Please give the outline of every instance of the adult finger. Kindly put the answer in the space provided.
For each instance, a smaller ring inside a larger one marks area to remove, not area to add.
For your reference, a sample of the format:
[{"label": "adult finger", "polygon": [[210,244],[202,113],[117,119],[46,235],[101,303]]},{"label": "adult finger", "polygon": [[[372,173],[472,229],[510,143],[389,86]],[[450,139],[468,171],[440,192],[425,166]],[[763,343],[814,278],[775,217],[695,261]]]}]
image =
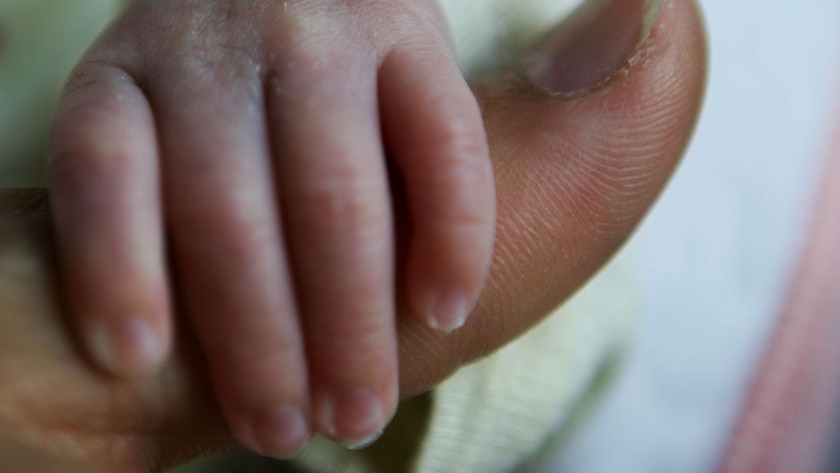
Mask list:
[{"label": "adult finger", "polygon": [[[491,352],[531,327],[589,279],[625,241],[662,190],[689,141],[699,112],[705,81],[705,37],[697,5],[691,0],[668,0],[661,9],[661,16],[646,29],[643,19],[651,17],[650,3],[639,0],[615,0],[600,2],[599,8],[576,15],[539,49],[541,77],[534,79],[518,73],[481,82],[475,87],[482,106],[496,172],[498,203],[497,241],[491,275],[476,312],[462,330],[446,338],[405,317],[401,317],[401,395],[407,396],[430,388],[467,361]],[[611,67],[586,62],[610,57]],[[580,48],[588,50],[589,58],[577,55]]]}]

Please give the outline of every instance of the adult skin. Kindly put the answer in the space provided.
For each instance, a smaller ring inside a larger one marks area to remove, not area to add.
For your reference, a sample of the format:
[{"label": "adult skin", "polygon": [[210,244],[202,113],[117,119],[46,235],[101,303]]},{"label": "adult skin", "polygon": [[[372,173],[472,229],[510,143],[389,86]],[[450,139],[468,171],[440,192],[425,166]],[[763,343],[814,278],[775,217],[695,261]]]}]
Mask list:
[{"label": "adult skin", "polygon": [[[556,97],[510,75],[475,85],[485,117],[496,172],[499,214],[495,258],[490,280],[468,325],[448,337],[431,331],[407,316],[400,317],[401,393],[405,398],[432,388],[462,365],[497,349],[529,328],[586,282],[621,246],[660,193],[689,141],[701,102],[705,78],[705,40],[696,3],[690,0],[670,0],[653,34],[631,66],[598,89],[572,97]],[[45,191],[41,190],[0,191],[0,440],[0,465],[9,465],[15,454],[36,462],[50,456],[60,462],[97,470],[133,473],[157,472],[197,456],[230,447],[231,441],[212,398],[198,352],[182,330],[177,353],[157,375],[133,383],[107,378],[91,367],[70,335],[59,300]],[[28,451],[17,449],[16,444],[27,445]]]}]

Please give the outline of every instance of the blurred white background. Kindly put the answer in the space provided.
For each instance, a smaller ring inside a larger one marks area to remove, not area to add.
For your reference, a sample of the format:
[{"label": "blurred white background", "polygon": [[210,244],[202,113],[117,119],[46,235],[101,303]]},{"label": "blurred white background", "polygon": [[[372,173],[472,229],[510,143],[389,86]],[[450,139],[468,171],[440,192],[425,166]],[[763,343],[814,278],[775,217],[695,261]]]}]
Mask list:
[{"label": "blurred white background", "polygon": [[646,307],[636,344],[614,388],[594,415],[546,470],[595,473],[686,473],[715,471],[754,369],[785,292],[807,219],[816,181],[840,97],[840,2],[834,0],[765,1],[757,0],[700,0],[705,10],[710,38],[711,72],[706,107],[692,147],[672,184],[631,245],[642,254]]}]

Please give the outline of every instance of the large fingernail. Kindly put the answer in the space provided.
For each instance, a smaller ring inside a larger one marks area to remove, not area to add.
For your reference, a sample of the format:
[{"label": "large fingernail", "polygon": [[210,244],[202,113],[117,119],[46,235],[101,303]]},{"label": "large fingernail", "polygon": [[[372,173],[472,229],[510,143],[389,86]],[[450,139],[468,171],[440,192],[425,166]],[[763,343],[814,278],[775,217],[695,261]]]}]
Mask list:
[{"label": "large fingernail", "polygon": [[660,16],[665,0],[587,0],[571,16],[555,29],[531,52],[524,57],[524,68],[526,76],[537,86],[553,94],[571,94],[597,88],[626,67],[648,37]]}]

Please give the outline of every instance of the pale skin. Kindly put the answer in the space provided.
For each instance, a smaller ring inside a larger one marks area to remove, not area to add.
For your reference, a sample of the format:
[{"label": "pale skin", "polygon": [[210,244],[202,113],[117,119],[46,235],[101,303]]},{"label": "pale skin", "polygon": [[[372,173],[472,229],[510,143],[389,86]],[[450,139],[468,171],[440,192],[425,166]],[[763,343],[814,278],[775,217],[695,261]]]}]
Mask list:
[{"label": "pale skin", "polygon": [[[661,26],[650,40],[650,55],[600,89],[572,99],[557,99],[507,76],[487,80],[474,89],[482,106],[498,188],[497,238],[490,278],[466,327],[448,336],[432,329],[415,317],[399,317],[399,391],[403,398],[431,389],[460,366],[509,342],[582,286],[625,240],[662,189],[688,142],[699,108],[704,82],[704,41],[695,4],[687,0],[671,0]],[[0,448],[0,463],[11,458],[53,456],[62,464],[74,464],[100,471],[153,472],[231,445],[218,408],[208,396],[203,364],[188,336],[179,341],[179,350],[156,373],[129,379],[104,376],[84,361],[62,321],[71,313],[58,302],[54,263],[49,248],[50,229],[42,193],[0,192],[0,358],[0,436],[33,448],[17,454]],[[411,310],[402,302],[397,311],[405,315]],[[45,471],[62,471],[50,465]]]},{"label": "pale skin", "polygon": [[[91,361],[113,376],[139,377],[157,369],[172,350],[174,301],[184,309],[206,357],[217,395],[230,427],[242,444],[264,455],[289,456],[301,449],[315,430],[349,446],[377,436],[393,415],[399,396],[395,306],[398,294],[404,294],[412,313],[431,328],[447,333],[459,328],[473,309],[490,267],[495,224],[494,184],[483,125],[476,101],[455,63],[442,16],[433,0],[183,0],[135,2],[83,58],[66,87],[55,123],[49,154],[51,196],[62,274],[74,323]],[[397,273],[389,166],[406,196],[408,231],[404,275]],[[177,270],[168,273],[167,250]]]}]

